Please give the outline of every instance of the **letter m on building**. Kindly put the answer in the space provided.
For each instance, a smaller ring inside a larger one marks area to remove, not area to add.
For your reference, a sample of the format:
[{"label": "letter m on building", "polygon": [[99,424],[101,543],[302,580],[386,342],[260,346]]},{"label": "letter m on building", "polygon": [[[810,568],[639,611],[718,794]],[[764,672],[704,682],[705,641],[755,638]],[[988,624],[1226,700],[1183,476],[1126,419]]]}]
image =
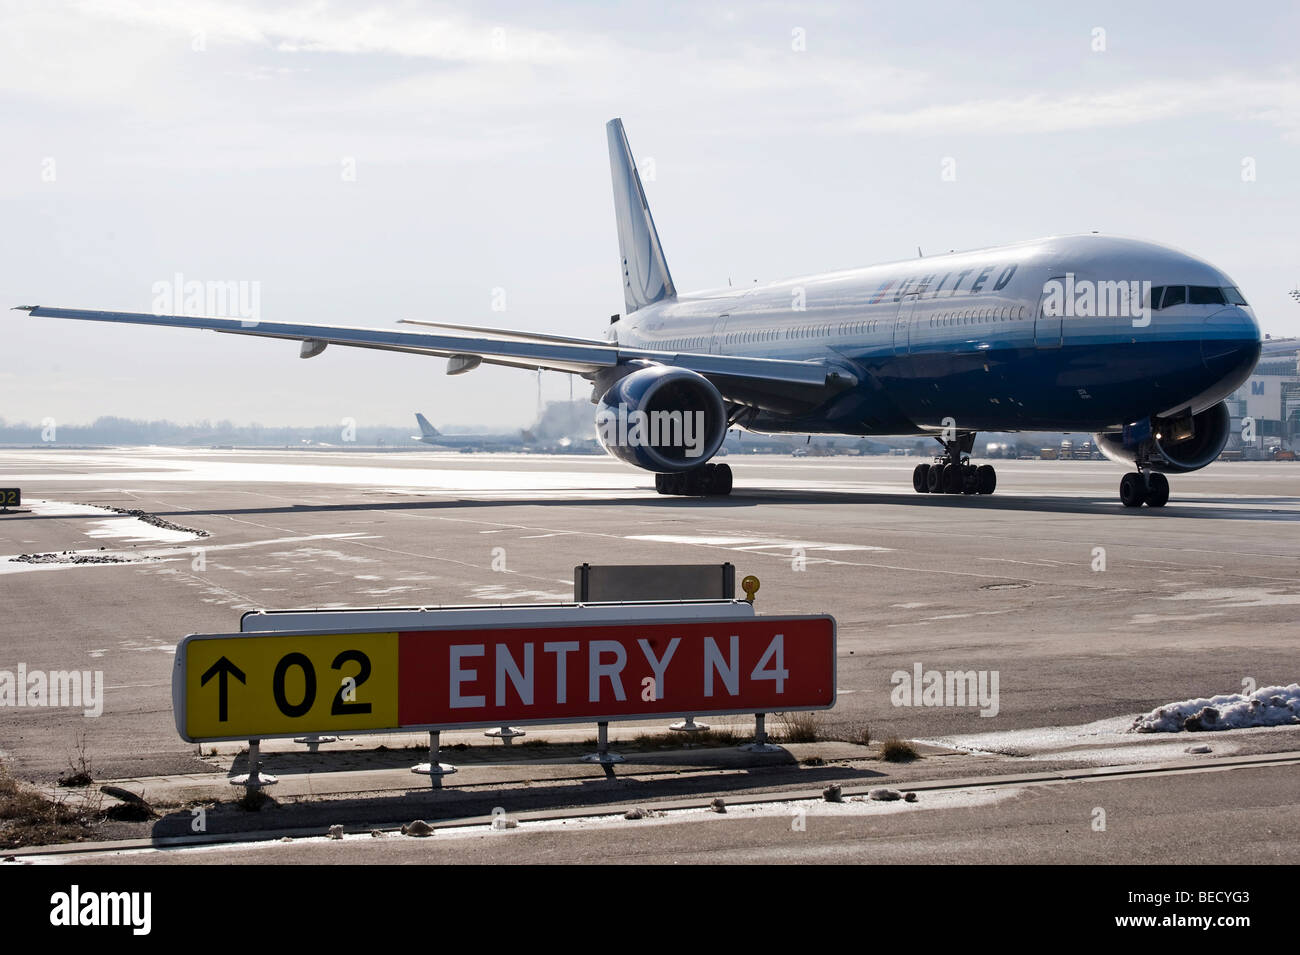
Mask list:
[{"label": "letter m on building", "polygon": [[1265,395],[1265,382],[1262,380],[1255,380],[1250,382],[1252,395]]}]

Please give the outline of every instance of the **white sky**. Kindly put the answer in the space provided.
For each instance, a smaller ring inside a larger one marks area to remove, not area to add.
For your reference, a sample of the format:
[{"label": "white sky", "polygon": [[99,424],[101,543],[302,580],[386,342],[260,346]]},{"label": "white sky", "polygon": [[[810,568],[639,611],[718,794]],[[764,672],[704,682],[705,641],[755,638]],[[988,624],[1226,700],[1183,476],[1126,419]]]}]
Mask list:
[{"label": "white sky", "polygon": [[[1092,229],[1164,241],[1210,260],[1233,276],[1272,334],[1300,334],[1300,307],[1286,293],[1300,282],[1300,76],[1296,56],[1300,9],[1295,3],[896,3],[472,4],[91,0],[57,3],[0,1],[0,305],[40,304],[151,311],[154,282],[185,279],[259,282],[262,319],[384,326],[403,316],[597,336],[622,303],[603,122],[622,115],[643,172],[674,280],[682,290],[772,279],[944,251]],[[335,347],[307,362],[294,344],[195,332],[42,320],[5,312],[0,367],[0,417],[82,424],[100,415],[289,424],[405,424],[418,409],[436,423],[523,426],[536,412],[535,375],[491,368],[447,379],[440,360]],[[543,376],[548,396],[568,396],[567,376]],[[940,179],[943,158],[956,159],[956,182]],[[1254,158],[1257,181],[1242,182],[1243,158]],[[492,310],[493,289],[505,289],[506,312]],[[1105,52],[1091,50],[1096,27],[1105,29]],[[341,175],[345,158],[355,162],[355,182]]]}]

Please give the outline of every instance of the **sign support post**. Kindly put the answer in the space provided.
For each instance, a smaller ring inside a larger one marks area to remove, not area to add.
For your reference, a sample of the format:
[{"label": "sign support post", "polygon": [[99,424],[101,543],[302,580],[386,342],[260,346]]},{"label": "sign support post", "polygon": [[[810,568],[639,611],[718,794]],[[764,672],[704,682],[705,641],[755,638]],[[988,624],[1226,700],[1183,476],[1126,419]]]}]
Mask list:
[{"label": "sign support post", "polygon": [[272,775],[261,775],[259,770],[260,764],[260,739],[250,739],[249,743],[248,762],[250,772],[230,778],[230,784],[244,786],[250,791],[278,783],[278,779]]},{"label": "sign support post", "polygon": [[599,722],[597,725],[598,729],[597,742],[597,752],[582,757],[582,762],[595,763],[603,765],[609,765],[624,762],[624,756],[609,751],[608,732],[608,722]]},{"label": "sign support post", "polygon": [[744,751],[755,753],[771,753],[781,751],[781,747],[769,743],[765,727],[765,713],[755,713],[755,741],[740,747]]},{"label": "sign support post", "polygon": [[313,734],[308,734],[307,736],[295,738],[294,742],[300,744],[306,744],[309,753],[316,754],[319,750],[319,745],[323,743],[332,743],[338,741],[338,737],[325,735]]},{"label": "sign support post", "polygon": [[710,725],[696,722],[693,716],[687,715],[684,720],[669,725],[668,729],[677,732],[694,733],[710,730]]},{"label": "sign support post", "polygon": [[441,776],[457,773],[457,768],[453,765],[440,763],[440,731],[434,730],[429,732],[429,761],[412,767],[411,773],[431,776],[431,787],[436,789],[441,787]]}]

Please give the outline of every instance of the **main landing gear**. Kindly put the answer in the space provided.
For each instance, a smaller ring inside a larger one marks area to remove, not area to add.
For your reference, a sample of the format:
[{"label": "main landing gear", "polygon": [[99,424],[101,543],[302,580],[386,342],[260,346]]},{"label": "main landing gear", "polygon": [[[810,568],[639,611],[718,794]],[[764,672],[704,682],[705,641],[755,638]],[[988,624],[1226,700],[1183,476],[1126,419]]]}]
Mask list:
[{"label": "main landing gear", "polygon": [[731,494],[733,483],[732,473],[729,465],[708,463],[684,472],[666,473],[655,473],[655,485],[658,493],[668,495],[697,496],[723,496]]},{"label": "main landing gear", "polygon": [[1124,475],[1120,484],[1120,500],[1124,507],[1137,508],[1145,504],[1154,508],[1163,507],[1169,499],[1170,487],[1166,476],[1160,472],[1147,470],[1139,472],[1130,472]]},{"label": "main landing gear", "polygon": [[974,444],[975,432],[960,432],[953,441],[946,442],[937,437],[945,451],[933,463],[916,465],[913,475],[913,489],[920,493],[974,494],[993,494],[996,487],[996,471],[991,465],[973,466],[969,461],[969,456]]}]

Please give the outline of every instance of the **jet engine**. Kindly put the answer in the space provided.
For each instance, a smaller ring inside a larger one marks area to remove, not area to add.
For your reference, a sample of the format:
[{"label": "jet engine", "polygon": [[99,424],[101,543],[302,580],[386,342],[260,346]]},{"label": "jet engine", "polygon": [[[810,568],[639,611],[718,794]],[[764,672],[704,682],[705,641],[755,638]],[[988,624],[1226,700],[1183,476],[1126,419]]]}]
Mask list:
[{"label": "jet engine", "polygon": [[1185,473],[1205,467],[1216,459],[1226,445],[1231,427],[1231,417],[1226,402],[1221,402],[1196,414],[1187,413],[1165,418],[1148,418],[1128,426],[1120,433],[1099,433],[1093,436],[1097,446],[1110,460],[1147,467],[1154,471],[1166,473]]},{"label": "jet engine", "polygon": [[718,451],[726,436],[728,421],[722,396],[714,385],[701,375],[690,370],[661,365],[652,365],[633,372],[615,382],[597,403],[596,432],[599,440],[609,453],[626,462],[653,472],[672,473],[688,471],[705,463]]}]

